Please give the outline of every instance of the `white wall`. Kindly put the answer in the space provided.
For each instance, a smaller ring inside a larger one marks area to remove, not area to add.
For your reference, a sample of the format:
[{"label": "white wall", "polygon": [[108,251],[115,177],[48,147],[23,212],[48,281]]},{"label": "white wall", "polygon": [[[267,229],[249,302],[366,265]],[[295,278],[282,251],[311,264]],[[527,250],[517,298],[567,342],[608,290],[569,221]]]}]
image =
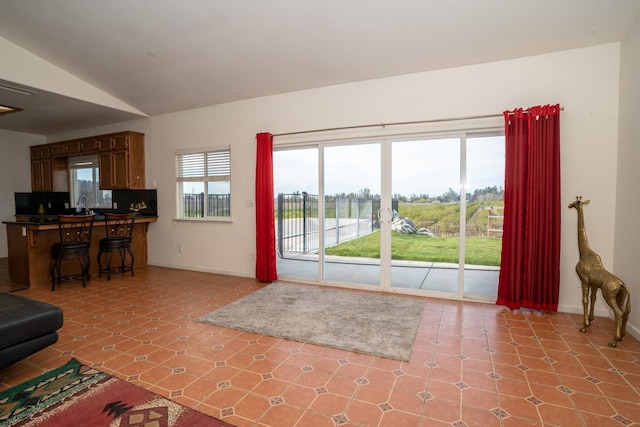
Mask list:
[{"label": "white wall", "polygon": [[9,81],[32,87],[37,88],[98,104],[146,116],[147,115],[116,98],[78,78],[66,71],[48,62],[28,51],[5,39],[0,36],[0,56],[2,60],[2,67],[0,67],[0,78]]},{"label": "white wall", "polygon": [[[568,205],[578,194],[592,200],[585,214],[591,244],[608,266],[612,266],[617,162],[618,96],[620,44],[615,43],[595,47],[472,66],[379,79],[260,98],[176,113],[65,135],[57,135],[50,141],[98,133],[129,129],[144,132],[146,136],[146,162],[148,187],[156,181],[159,194],[159,221],[149,227],[149,262],[153,264],[246,276],[254,276],[254,263],[250,257],[255,250],[255,227],[254,208],[244,207],[244,200],[254,200],[255,134],[262,131],[277,133],[331,127],[500,113],[504,110],[541,104],[560,103],[565,109],[561,116],[562,160],[562,199]],[[175,201],[174,154],[175,149],[223,144],[232,144],[232,201],[233,223],[190,223],[173,221]],[[567,208],[562,211],[562,237],[560,311],[581,312],[581,294],[574,268],[578,258],[575,211]],[[605,305],[598,304],[598,315],[606,315]],[[178,246],[184,246],[184,254],[178,254]]]},{"label": "white wall", "polygon": [[[29,146],[45,143],[45,136],[0,130],[0,220],[5,221],[15,221],[15,192],[31,192],[30,154]],[[6,225],[2,224],[0,231],[0,258],[8,257]]]},{"label": "white wall", "polygon": [[614,268],[613,272],[623,280],[630,289],[632,310],[627,330],[640,340],[640,192],[638,188],[640,181],[640,169],[638,165],[640,158],[640,82],[638,78],[640,74],[640,20],[638,20],[622,44],[621,51],[619,141],[617,182],[615,226]]}]

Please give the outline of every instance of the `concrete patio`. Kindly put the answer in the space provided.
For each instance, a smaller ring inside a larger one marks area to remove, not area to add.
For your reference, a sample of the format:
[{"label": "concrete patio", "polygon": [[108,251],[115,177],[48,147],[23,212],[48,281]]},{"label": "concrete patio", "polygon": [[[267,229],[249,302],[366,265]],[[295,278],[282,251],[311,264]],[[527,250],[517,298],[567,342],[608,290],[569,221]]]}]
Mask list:
[{"label": "concrete patio", "polygon": [[[458,284],[458,266],[454,264],[407,261],[393,261],[391,269],[391,287],[418,290],[427,292],[431,291],[457,294]],[[380,275],[380,267],[376,260],[339,257],[326,257],[324,271],[325,281],[332,282],[379,285]],[[488,300],[496,300],[499,268],[482,266],[466,266],[464,272],[464,294]],[[277,268],[279,277],[297,279],[318,280],[318,255],[285,255],[285,258],[277,257]]]}]

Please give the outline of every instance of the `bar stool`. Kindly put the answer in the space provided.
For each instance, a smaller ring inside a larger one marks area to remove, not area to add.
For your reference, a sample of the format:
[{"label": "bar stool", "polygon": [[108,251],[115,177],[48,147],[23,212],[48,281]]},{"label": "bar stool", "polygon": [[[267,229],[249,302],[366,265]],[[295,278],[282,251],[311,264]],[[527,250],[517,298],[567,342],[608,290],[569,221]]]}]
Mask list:
[{"label": "bar stool", "polygon": [[[121,214],[105,213],[105,217],[106,237],[99,241],[99,251],[98,255],[99,277],[103,272],[107,272],[107,280],[111,280],[111,272],[117,269],[111,267],[111,258],[114,252],[119,252],[120,256],[120,270],[123,271],[131,270],[131,276],[135,276],[133,268],[134,262],[134,254],[131,248],[131,243],[134,223],[136,215],[135,213]],[[125,265],[126,253],[128,253],[131,261],[130,265]],[[105,266],[103,269],[101,260],[104,253]]]},{"label": "bar stool", "polygon": [[[50,273],[52,286],[51,290],[54,292],[56,283],[60,285],[63,277],[61,274],[61,265],[63,260],[68,259],[77,259],[81,268],[80,278],[85,288],[86,282],[90,280],[90,259],[89,252],[93,225],[95,214],[90,215],[58,215],[59,242],[52,245],[51,250]],[[76,275],[68,275],[63,278],[70,279],[78,278]]]}]

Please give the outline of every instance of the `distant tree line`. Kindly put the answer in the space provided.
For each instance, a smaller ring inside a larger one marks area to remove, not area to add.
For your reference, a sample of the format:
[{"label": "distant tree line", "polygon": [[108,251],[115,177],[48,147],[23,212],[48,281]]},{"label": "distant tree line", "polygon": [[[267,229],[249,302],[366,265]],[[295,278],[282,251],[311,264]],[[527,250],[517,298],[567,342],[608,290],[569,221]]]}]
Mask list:
[{"label": "distant tree line", "polygon": [[[431,196],[428,194],[412,194],[408,196],[402,194],[394,193],[392,199],[405,203],[431,203],[436,202],[445,203],[460,202],[460,194],[451,188],[446,192],[437,196]],[[467,193],[467,201],[472,202],[481,202],[500,201],[504,200],[504,191],[502,187],[494,186],[490,186],[480,189],[475,189],[473,193]],[[379,199],[380,195],[371,193],[369,189],[365,188],[356,193],[337,193],[330,197],[341,198]]]},{"label": "distant tree line", "polygon": [[[431,196],[428,194],[412,194],[408,196],[402,194],[394,193],[392,199],[404,203],[432,203],[436,202],[445,203],[460,202],[460,194],[451,188],[448,191],[438,196]],[[467,201],[472,202],[483,202],[500,201],[504,200],[504,188],[493,185],[480,189],[475,189],[473,193],[467,193]],[[380,200],[380,194],[373,194],[369,188],[363,188],[356,193],[352,192],[348,193],[336,193],[328,198],[362,199],[367,199]],[[299,191],[292,194],[303,195]]]}]

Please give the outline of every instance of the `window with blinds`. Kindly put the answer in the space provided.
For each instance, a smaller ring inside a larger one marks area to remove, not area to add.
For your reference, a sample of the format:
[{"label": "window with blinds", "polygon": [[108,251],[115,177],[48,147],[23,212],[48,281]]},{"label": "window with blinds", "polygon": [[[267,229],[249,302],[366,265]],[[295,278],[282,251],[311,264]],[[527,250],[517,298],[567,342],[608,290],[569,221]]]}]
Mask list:
[{"label": "window with blinds", "polygon": [[230,217],[230,184],[231,180],[230,147],[193,151],[182,151],[176,153],[176,177],[178,193],[177,204],[178,218],[185,218]]}]

